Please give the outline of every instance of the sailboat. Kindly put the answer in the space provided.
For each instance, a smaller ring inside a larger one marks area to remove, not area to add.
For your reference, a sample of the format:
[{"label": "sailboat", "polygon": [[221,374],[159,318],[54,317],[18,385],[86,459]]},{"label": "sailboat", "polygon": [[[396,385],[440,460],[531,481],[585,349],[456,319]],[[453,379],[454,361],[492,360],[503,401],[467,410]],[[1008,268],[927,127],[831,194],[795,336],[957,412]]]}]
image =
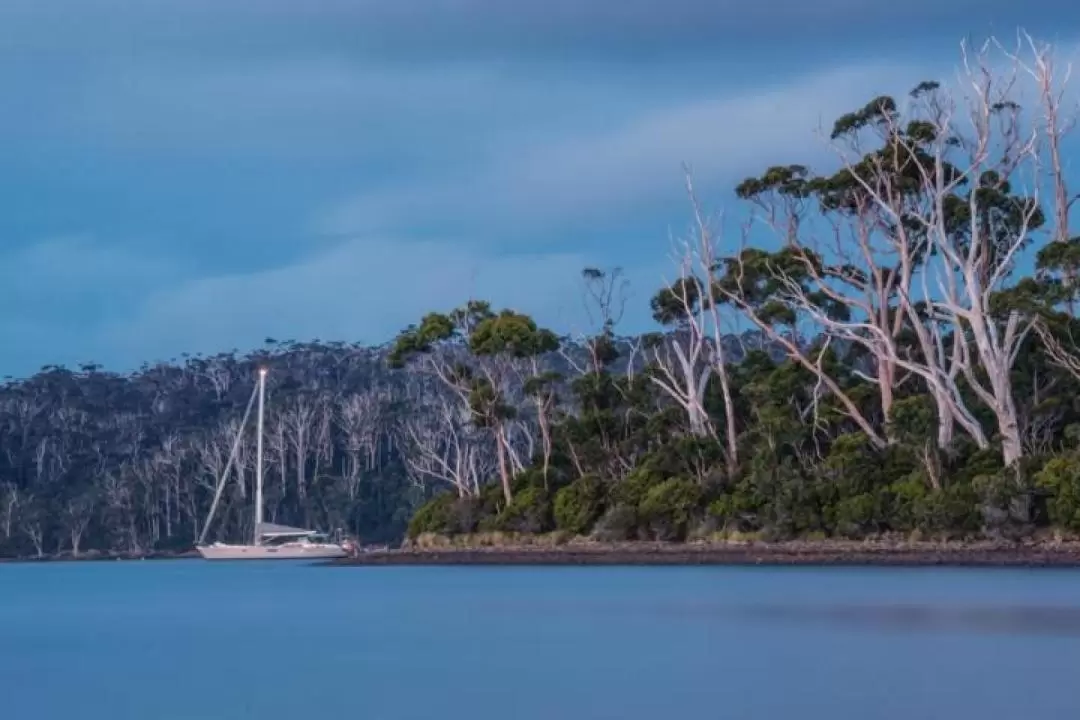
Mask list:
[{"label": "sailboat", "polygon": [[[266,522],[263,519],[263,451],[265,395],[267,368],[259,368],[258,382],[248,403],[225,469],[218,483],[213,501],[196,547],[197,552],[205,559],[212,560],[279,559],[312,559],[341,558],[350,554],[350,548],[343,543],[333,542],[324,534],[314,530]],[[253,536],[250,544],[205,543],[207,533],[220,500],[225,483],[236,457],[253,404],[257,400],[256,472]]]}]

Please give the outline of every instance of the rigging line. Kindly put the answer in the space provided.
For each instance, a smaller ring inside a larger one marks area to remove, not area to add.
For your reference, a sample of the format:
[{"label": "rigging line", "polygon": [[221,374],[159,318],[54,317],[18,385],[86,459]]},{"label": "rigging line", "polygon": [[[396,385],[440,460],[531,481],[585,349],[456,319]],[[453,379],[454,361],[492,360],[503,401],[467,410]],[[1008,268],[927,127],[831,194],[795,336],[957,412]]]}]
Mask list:
[{"label": "rigging line", "polygon": [[234,463],[243,436],[243,432],[259,389],[258,383],[250,396],[245,412],[235,439],[225,468],[218,482],[213,501],[203,528],[199,536],[198,545],[203,545],[213,517],[220,500],[226,479]]}]

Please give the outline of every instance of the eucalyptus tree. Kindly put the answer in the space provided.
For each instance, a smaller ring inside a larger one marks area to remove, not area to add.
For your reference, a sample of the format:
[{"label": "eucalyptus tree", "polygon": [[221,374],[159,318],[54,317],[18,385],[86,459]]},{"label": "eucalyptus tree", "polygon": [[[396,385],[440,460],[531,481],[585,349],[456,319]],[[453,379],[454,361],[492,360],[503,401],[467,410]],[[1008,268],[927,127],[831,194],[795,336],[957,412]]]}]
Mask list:
[{"label": "eucalyptus tree", "polygon": [[[494,439],[500,481],[507,506],[513,501],[511,458],[514,452],[507,429],[519,410],[508,396],[513,390],[511,384],[514,378],[510,363],[557,351],[559,340],[550,330],[539,328],[529,316],[508,309],[495,314],[488,302],[471,301],[464,306],[447,313],[430,313],[423,318],[418,326],[410,327],[398,337],[390,357],[391,366],[402,367],[412,358],[421,355],[425,367],[437,376],[454,394],[473,425],[488,431]],[[544,411],[550,403],[541,400],[537,410]],[[541,424],[546,428],[546,418]]]},{"label": "eucalyptus tree", "polygon": [[719,386],[723,407],[724,441],[727,471],[731,477],[736,473],[739,459],[737,421],[727,348],[729,334],[725,332],[725,313],[717,286],[717,270],[724,249],[720,246],[723,236],[718,230],[716,221],[706,216],[696,195],[690,173],[687,168],[686,186],[693,210],[694,218],[690,238],[677,244],[676,259],[679,276],[653,296],[651,304],[654,319],[663,326],[674,329],[662,342],[654,343],[652,349],[653,364],[652,381],[685,411],[691,435],[718,437],[706,408],[706,394],[713,380]]},{"label": "eucalyptus tree", "polygon": [[[1035,319],[1029,309],[1007,304],[1018,288],[1013,273],[1018,256],[1038,238],[1047,220],[1037,191],[1043,182],[1041,148],[1061,139],[1057,120],[1024,123],[1015,78],[1024,66],[1017,56],[1007,55],[1007,70],[995,72],[989,45],[965,59],[966,96],[934,82],[921,82],[912,92],[905,110],[892,97],[882,96],[837,120],[829,136],[842,167],[832,175],[816,176],[800,165],[775,167],[741,184],[736,192],[758,210],[756,217],[777,232],[782,244],[776,253],[750,248],[728,259],[721,293],[824,383],[856,424],[880,448],[890,443],[882,424],[891,415],[897,389],[912,378],[924,384],[934,398],[938,420],[938,445],[948,448],[956,421],[980,447],[989,447],[989,438],[971,406],[970,396],[992,411],[1005,463],[1011,466],[1024,454],[1010,371]],[[791,326],[802,318],[818,333],[866,353],[879,396],[877,409],[860,406],[818,360],[775,327],[779,322]],[[1039,83],[1053,85],[1045,59],[1049,49],[1032,47]],[[1042,109],[1048,118],[1057,110],[1054,97],[1044,94]],[[1034,183],[1027,194],[1014,190],[1030,177]],[[876,140],[876,148],[866,150],[867,138]],[[1060,204],[1061,191],[1050,194]]]}]

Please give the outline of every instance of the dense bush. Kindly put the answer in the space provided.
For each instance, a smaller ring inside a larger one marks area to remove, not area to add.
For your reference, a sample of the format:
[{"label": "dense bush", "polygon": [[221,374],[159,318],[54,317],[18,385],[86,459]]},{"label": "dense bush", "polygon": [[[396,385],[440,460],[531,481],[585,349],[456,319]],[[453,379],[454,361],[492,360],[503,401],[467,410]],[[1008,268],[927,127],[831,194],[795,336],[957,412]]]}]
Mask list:
[{"label": "dense bush", "polygon": [[702,493],[700,487],[691,480],[680,478],[671,478],[649,488],[638,505],[638,515],[656,540],[681,540],[685,538],[689,524],[699,510]]},{"label": "dense bush", "polygon": [[485,514],[480,503],[471,498],[460,498],[451,494],[441,494],[419,508],[409,523],[407,533],[411,539],[426,534],[449,535],[466,534],[474,532],[484,517],[490,516]]},{"label": "dense bush", "polygon": [[514,495],[513,499],[497,517],[496,528],[502,531],[514,533],[533,534],[547,532],[553,529],[552,506],[548,493],[541,487],[529,486]]},{"label": "dense bush", "polygon": [[596,476],[584,476],[563,487],[554,496],[554,519],[557,528],[576,535],[584,534],[591,528],[603,510],[605,498],[602,482]]},{"label": "dense bush", "polygon": [[1071,454],[1051,459],[1035,477],[1035,485],[1050,494],[1050,500],[1047,504],[1049,518],[1054,525],[1069,531],[1080,533],[1080,457]]},{"label": "dense bush", "polygon": [[[649,469],[647,461],[617,482],[606,482],[595,475],[585,475],[561,487],[551,496],[539,486],[525,486],[508,506],[442,494],[418,510],[408,530],[411,538],[426,533],[455,535],[482,530],[529,534],[557,530],[610,542],[637,540],[684,540],[695,527],[713,527],[717,533],[765,532],[764,537],[778,540],[819,536],[858,539],[885,533],[918,533],[921,537],[962,539],[985,535],[1015,538],[1049,525],[1080,534],[1080,462],[1075,454],[1051,458],[1036,471],[1030,485],[1008,471],[973,476],[962,470],[942,488],[934,488],[919,469],[891,483],[876,482],[889,460],[887,452],[876,456],[872,451],[859,455],[860,473],[836,478],[837,464],[826,461],[817,475],[794,471],[747,474],[733,484],[705,486],[687,477],[663,477]],[[958,466],[980,467],[980,454],[954,459]],[[486,497],[497,497],[495,485]]]}]

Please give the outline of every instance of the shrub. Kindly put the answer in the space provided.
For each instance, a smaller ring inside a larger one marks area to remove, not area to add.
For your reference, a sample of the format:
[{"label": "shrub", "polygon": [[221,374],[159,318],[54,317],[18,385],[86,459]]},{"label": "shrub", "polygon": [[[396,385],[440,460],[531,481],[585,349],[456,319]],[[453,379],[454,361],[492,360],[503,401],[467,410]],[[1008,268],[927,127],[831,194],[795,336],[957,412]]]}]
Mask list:
[{"label": "shrub", "polygon": [[889,486],[890,502],[890,525],[893,530],[908,532],[918,530],[927,531],[920,523],[921,511],[921,505],[930,491],[928,482],[922,472],[914,472],[904,479]]},{"label": "shrub", "polygon": [[677,540],[685,538],[688,525],[699,505],[701,498],[701,489],[695,482],[682,478],[673,478],[649,488],[639,507],[640,516],[647,521],[655,538],[662,540]]},{"label": "shrub", "polygon": [[481,509],[475,499],[461,498],[449,493],[444,493],[429,500],[416,511],[409,523],[407,533],[409,539],[415,539],[422,535],[453,535],[474,532],[480,519]]},{"label": "shrub", "polygon": [[445,534],[449,521],[450,512],[449,507],[454,498],[446,493],[432,499],[420,506],[416,511],[410,521],[407,532],[410,539],[415,539],[422,535],[433,534]]},{"label": "shrub", "polygon": [[745,479],[729,492],[717,496],[708,504],[707,513],[720,522],[725,531],[744,532],[761,529],[752,488]]},{"label": "shrub", "polygon": [[613,486],[611,493],[611,498],[614,504],[632,508],[638,508],[644,500],[650,489],[664,482],[664,477],[647,466],[638,466],[632,470],[620,481]]},{"label": "shrub", "polygon": [[623,505],[614,505],[607,510],[595,524],[592,537],[603,542],[617,542],[638,539],[638,515],[636,509]]},{"label": "shrub", "polygon": [[546,489],[546,482],[542,471],[538,468],[527,468],[513,477],[511,483],[512,492],[515,495],[530,488]]},{"label": "shrub", "polygon": [[1019,469],[1010,469],[991,474],[977,476],[972,483],[972,488],[978,499],[978,508],[983,519],[984,531],[989,535],[1002,535],[1013,538],[1030,533],[1032,513],[1031,502],[1032,496]]},{"label": "shrub", "polygon": [[527,534],[535,534],[550,531],[553,527],[551,502],[547,493],[540,487],[528,486],[515,495],[512,502],[498,516],[496,522],[497,529],[507,532]]},{"label": "shrub", "polygon": [[1034,477],[1035,486],[1051,494],[1046,505],[1051,522],[1060,529],[1076,532],[1080,532],[1080,458],[1071,455],[1053,458]]},{"label": "shrub", "polygon": [[932,490],[914,504],[917,521],[917,529],[934,534],[948,533],[955,534],[963,534],[977,532],[983,523],[977,506],[978,498],[970,485],[954,485],[941,490]]},{"label": "shrub", "polygon": [[584,476],[558,491],[554,498],[554,514],[555,526],[559,529],[577,535],[586,533],[592,526],[603,510],[604,490],[600,481],[594,476]]},{"label": "shrub", "polygon": [[877,522],[879,515],[879,497],[873,493],[863,493],[854,496],[841,499],[835,506],[835,529],[836,533],[845,537],[855,539],[864,537],[868,533],[877,529]]}]

